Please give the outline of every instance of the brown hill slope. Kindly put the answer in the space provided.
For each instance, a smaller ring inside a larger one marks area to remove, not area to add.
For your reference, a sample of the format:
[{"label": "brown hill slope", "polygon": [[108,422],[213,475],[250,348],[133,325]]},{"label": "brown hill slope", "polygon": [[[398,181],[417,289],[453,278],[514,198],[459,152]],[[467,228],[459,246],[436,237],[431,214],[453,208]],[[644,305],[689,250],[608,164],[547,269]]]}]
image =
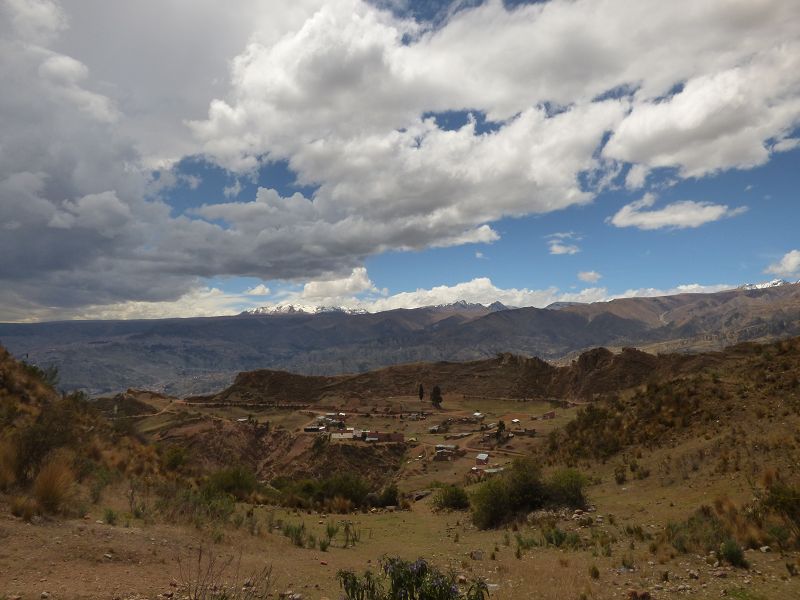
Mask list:
[{"label": "brown hill slope", "polygon": [[[769,344],[744,343],[728,348],[722,352],[699,355],[686,361],[673,371],[660,364],[646,386],[605,394],[597,401],[580,410],[574,420],[552,435],[549,441],[549,455],[562,459],[605,459],[628,447],[655,448],[677,444],[682,440],[704,437],[708,439],[724,430],[730,430],[730,435],[744,443],[747,438],[746,430],[764,429],[776,432],[800,414],[800,337]],[[795,439],[780,443],[782,452],[795,448]],[[659,362],[668,357],[658,357]]]},{"label": "brown hill slope", "polygon": [[463,362],[416,363],[386,368],[355,375],[333,376],[305,376],[282,371],[258,370],[239,374],[232,386],[213,396],[193,397],[190,401],[239,404],[255,403],[300,404],[345,398],[364,399],[415,395],[420,384],[427,390],[438,384],[444,393],[491,397],[589,399],[596,395],[644,384],[667,373],[678,373],[687,368],[695,369],[714,360],[711,356],[671,355],[657,356],[628,348],[616,354],[601,347],[583,354],[569,366],[557,367],[539,359],[501,353],[493,359]]}]

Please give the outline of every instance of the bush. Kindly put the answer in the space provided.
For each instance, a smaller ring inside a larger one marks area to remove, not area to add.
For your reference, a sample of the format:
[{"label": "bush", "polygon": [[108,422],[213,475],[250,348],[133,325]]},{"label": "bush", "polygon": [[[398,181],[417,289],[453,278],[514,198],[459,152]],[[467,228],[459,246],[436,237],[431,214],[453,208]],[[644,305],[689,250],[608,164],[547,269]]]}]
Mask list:
[{"label": "bush", "polygon": [[213,494],[229,494],[240,501],[245,499],[257,489],[258,483],[256,477],[250,470],[242,466],[224,469],[213,473],[208,479],[204,487]]},{"label": "bush", "polygon": [[[277,478],[270,483],[281,492],[281,502],[286,506],[307,508],[329,506],[335,503],[340,509],[333,512],[349,512],[354,507],[362,507],[367,505],[370,494],[370,487],[368,482],[355,473],[339,473],[322,480],[314,479],[293,480],[286,478]],[[372,498],[375,502],[380,502],[384,499],[389,500],[393,494],[396,502],[397,488],[391,485],[380,495],[371,494]],[[349,508],[342,508],[345,501]]]},{"label": "bush", "polygon": [[508,486],[504,478],[493,478],[481,485],[471,496],[470,503],[472,507],[472,518],[475,525],[482,530],[498,526],[508,519],[511,509]]},{"label": "bush", "polygon": [[399,501],[399,492],[396,484],[392,483],[383,489],[378,498],[378,505],[382,507],[391,506],[397,506]]},{"label": "bush", "polygon": [[200,528],[206,521],[216,522],[228,520],[235,510],[235,506],[233,498],[230,494],[222,493],[207,487],[196,489],[173,484],[161,487],[158,492],[160,497],[158,508],[165,516],[172,519],[190,521]]},{"label": "bush", "polygon": [[112,508],[107,508],[104,512],[104,522],[109,525],[115,526],[117,522],[117,514]]},{"label": "bush", "polygon": [[745,558],[741,547],[732,539],[727,539],[720,545],[720,557],[735,567],[748,568],[749,565]]},{"label": "bush", "polygon": [[481,485],[472,496],[473,522],[480,528],[495,527],[512,518],[518,514],[538,509],[547,504],[558,506],[583,507],[587,502],[584,491],[587,482],[585,477],[575,470],[567,469],[556,471],[546,483],[542,482],[540,469],[532,458],[515,459],[509,470],[501,477],[492,479]]},{"label": "bush", "polygon": [[794,487],[779,480],[774,482],[768,487],[764,503],[765,507],[779,515],[796,536],[800,539],[800,488]]},{"label": "bush", "polygon": [[10,440],[0,440],[0,491],[7,489],[13,485],[16,481],[16,472],[17,456],[16,447],[12,444]]},{"label": "bush", "polygon": [[469,496],[464,489],[456,485],[447,485],[440,488],[433,497],[433,504],[436,509],[443,510],[467,510],[470,506]]},{"label": "bush", "polygon": [[444,574],[423,559],[412,562],[394,558],[383,557],[381,561],[381,577],[377,576],[368,570],[362,577],[351,571],[340,570],[336,575],[344,594],[345,600],[395,600],[400,598],[434,600],[484,600],[488,595],[488,587],[483,580],[473,580],[465,593],[460,592],[456,583],[454,573]]},{"label": "bush", "polygon": [[187,461],[187,452],[185,448],[175,445],[170,445],[164,452],[162,456],[162,464],[165,469],[171,471],[179,470]]},{"label": "bush", "polygon": [[713,550],[717,551],[723,542],[730,538],[730,533],[723,523],[713,512],[709,506],[705,505],[700,508],[683,523],[668,523],[665,532],[666,538],[673,546],[677,550],[682,553],[693,552],[699,554],[705,554]]},{"label": "bush", "polygon": [[43,510],[52,513],[57,513],[61,510],[69,495],[75,479],[72,469],[68,460],[62,456],[56,456],[44,465],[34,480],[33,489],[34,496]]},{"label": "bush", "polygon": [[77,440],[76,426],[79,420],[77,414],[82,407],[75,399],[67,398],[45,405],[33,423],[19,432],[16,451],[17,458],[16,465],[16,476],[19,481],[29,481],[39,469],[44,459],[56,449],[73,445]]},{"label": "bush", "polygon": [[559,506],[566,506],[572,508],[585,508],[587,504],[584,488],[587,484],[587,478],[575,469],[568,468],[566,469],[561,469],[553,473],[547,481],[545,488],[547,497],[549,503]]}]

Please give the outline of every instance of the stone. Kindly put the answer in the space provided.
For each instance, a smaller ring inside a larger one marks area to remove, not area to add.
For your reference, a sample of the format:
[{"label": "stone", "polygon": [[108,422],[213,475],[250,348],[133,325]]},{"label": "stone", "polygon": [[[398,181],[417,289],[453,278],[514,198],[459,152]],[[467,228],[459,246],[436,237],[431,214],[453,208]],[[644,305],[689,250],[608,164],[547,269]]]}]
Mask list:
[{"label": "stone", "polygon": [[692,579],[699,579],[699,575],[698,571],[694,570],[689,570],[688,575],[689,578]]},{"label": "stone", "polygon": [[44,600],[50,597],[50,594],[47,592],[45,591],[40,594],[40,598],[43,600]]},{"label": "stone", "polygon": [[760,547],[760,551],[763,553],[766,553],[771,552],[771,547],[767,545]]},{"label": "stone", "polygon": [[480,561],[484,559],[484,554],[483,550],[472,550],[469,555],[472,560]]}]

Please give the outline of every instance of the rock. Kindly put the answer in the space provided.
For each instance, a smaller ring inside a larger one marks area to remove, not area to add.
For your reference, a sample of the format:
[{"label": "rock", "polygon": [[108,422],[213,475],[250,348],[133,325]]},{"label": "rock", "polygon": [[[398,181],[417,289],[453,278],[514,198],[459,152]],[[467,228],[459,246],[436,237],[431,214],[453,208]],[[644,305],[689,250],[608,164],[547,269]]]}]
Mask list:
[{"label": "rock", "polygon": [[695,579],[695,580],[699,579],[699,575],[698,571],[694,570],[689,570],[688,575],[689,578],[691,579]]},{"label": "rock", "polygon": [[763,553],[766,553],[771,552],[771,547],[767,545],[760,547],[760,551]]},{"label": "rock", "polygon": [[473,560],[480,561],[484,559],[484,552],[481,550],[474,550],[469,553],[470,558]]},{"label": "rock", "polygon": [[465,575],[461,574],[457,576],[457,581],[459,584],[463,584],[467,583],[467,578]]},{"label": "rock", "polygon": [[109,560],[113,560],[113,555],[110,553],[106,553],[102,556],[106,559]]},{"label": "rock", "polygon": [[45,591],[40,594],[40,598],[44,600],[50,597],[50,594],[47,592]]}]

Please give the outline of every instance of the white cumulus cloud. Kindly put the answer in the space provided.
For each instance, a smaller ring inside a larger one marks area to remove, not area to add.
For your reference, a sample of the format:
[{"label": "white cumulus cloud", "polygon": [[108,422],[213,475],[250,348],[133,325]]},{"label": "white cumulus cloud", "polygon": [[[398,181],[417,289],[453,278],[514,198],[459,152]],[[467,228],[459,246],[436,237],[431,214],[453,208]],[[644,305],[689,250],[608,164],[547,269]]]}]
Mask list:
[{"label": "white cumulus cloud", "polygon": [[788,252],[778,261],[769,265],[764,272],[786,277],[800,276],[800,250],[795,249]]},{"label": "white cumulus cloud", "polygon": [[595,271],[582,271],[578,272],[577,276],[579,280],[590,283],[596,283],[602,278],[601,274]]},{"label": "white cumulus cloud", "polygon": [[607,220],[617,227],[635,227],[645,230],[652,230],[664,228],[695,228],[714,221],[739,215],[746,211],[747,207],[730,208],[726,205],[692,201],[679,201],[671,203],[657,209],[653,208],[656,202],[656,196],[648,192],[639,200],[624,206],[614,215]]}]

